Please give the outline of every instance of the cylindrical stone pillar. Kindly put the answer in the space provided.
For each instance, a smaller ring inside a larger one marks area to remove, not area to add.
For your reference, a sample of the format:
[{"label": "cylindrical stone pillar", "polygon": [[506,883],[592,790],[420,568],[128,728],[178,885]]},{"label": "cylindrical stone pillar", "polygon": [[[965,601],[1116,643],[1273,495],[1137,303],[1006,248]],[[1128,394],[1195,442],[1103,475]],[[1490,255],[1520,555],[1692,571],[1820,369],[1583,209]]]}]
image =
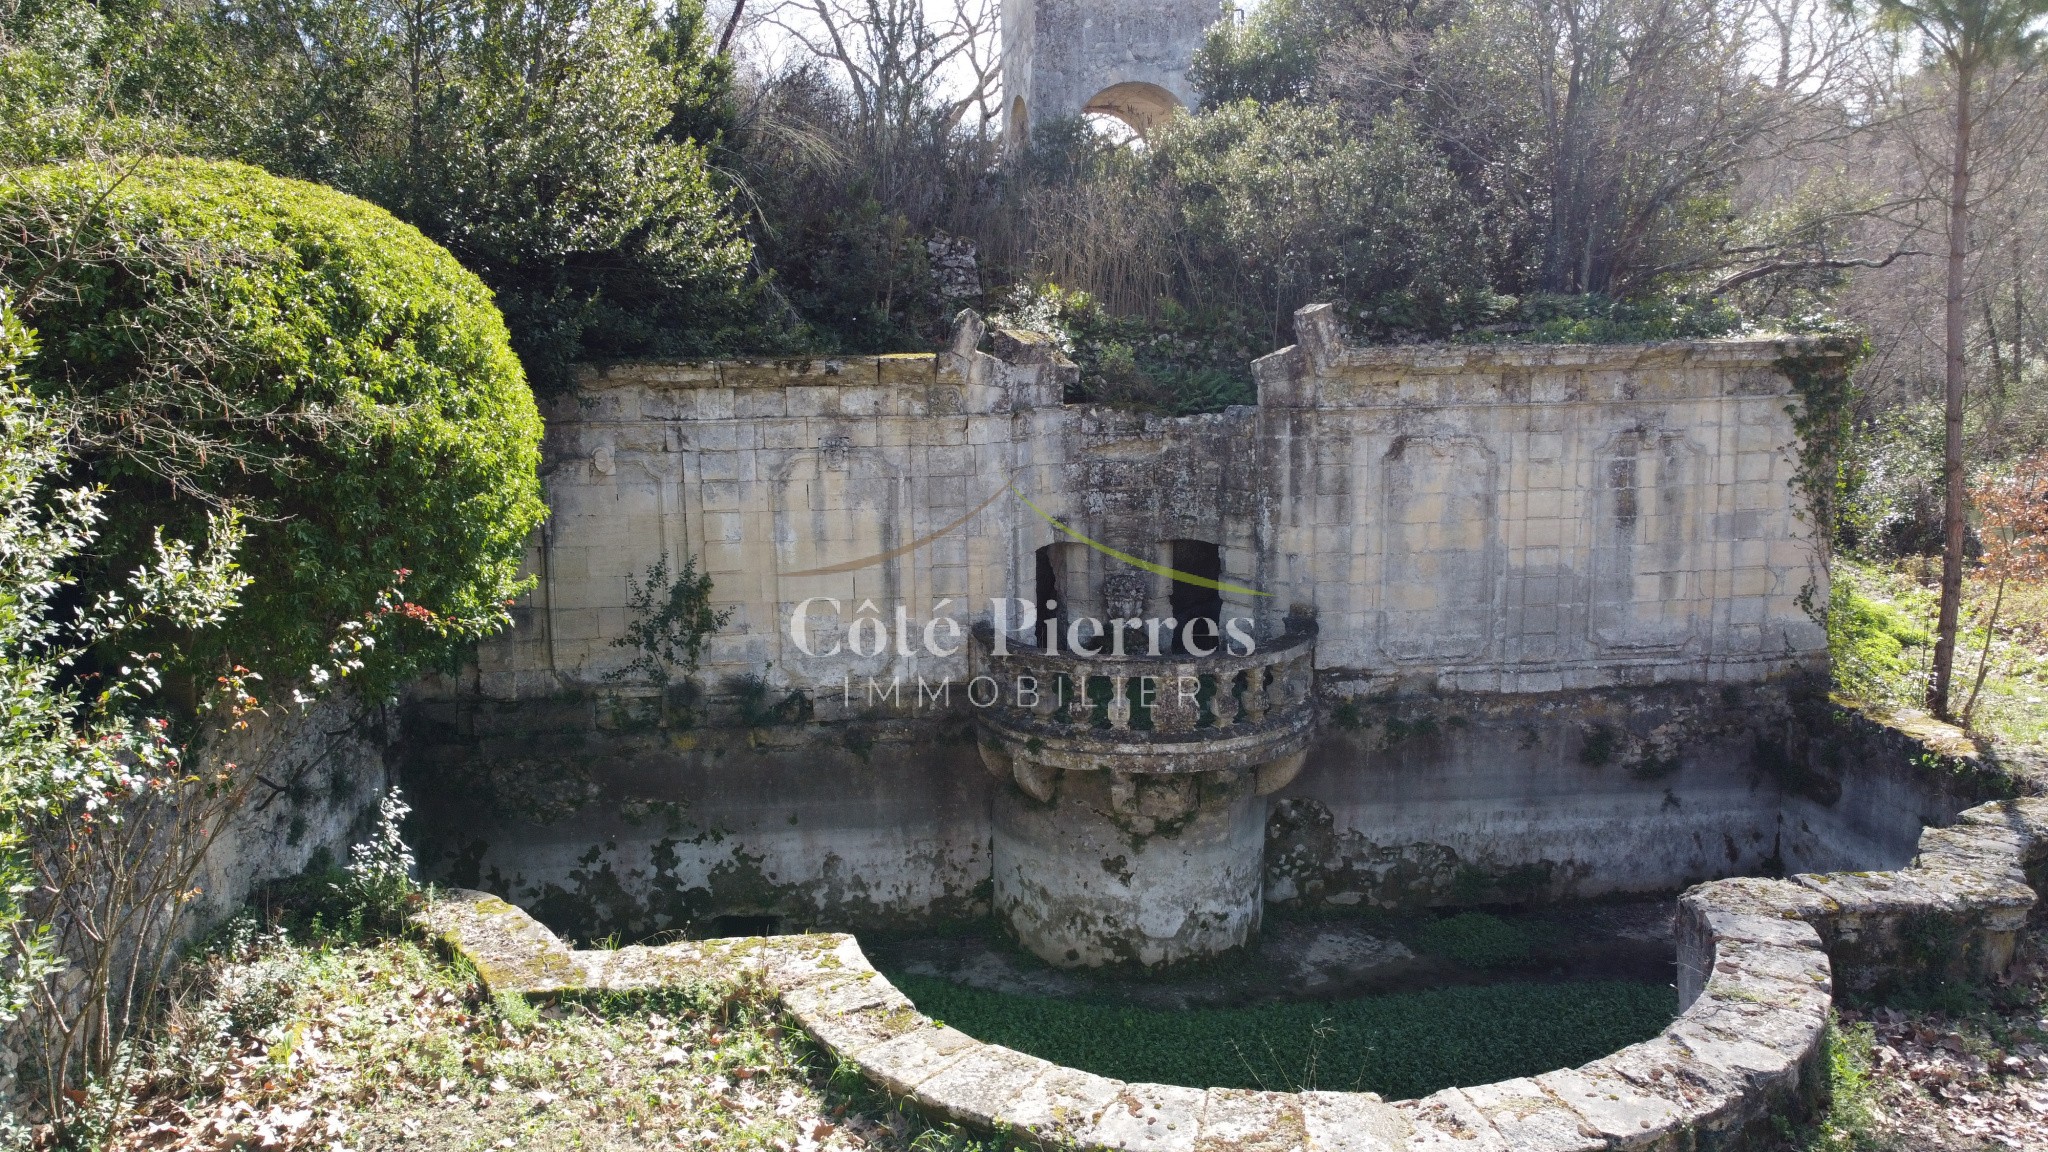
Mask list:
[{"label": "cylindrical stone pillar", "polygon": [[1194,774],[1132,774],[1098,771],[1058,772],[1048,801],[1035,800],[1010,780],[996,788],[993,821],[994,904],[1024,946],[1053,965],[1077,968],[1124,962],[1152,966],[1219,953],[1244,944],[1260,924],[1266,801],[1256,792],[1251,771]]}]

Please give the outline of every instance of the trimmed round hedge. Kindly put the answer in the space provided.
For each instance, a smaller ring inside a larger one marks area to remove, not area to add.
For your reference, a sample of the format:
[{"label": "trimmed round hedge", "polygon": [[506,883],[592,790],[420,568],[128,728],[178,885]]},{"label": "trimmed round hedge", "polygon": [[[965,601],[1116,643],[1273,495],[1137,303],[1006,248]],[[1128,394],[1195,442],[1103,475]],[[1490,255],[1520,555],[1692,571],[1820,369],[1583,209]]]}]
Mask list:
[{"label": "trimmed round hedge", "polygon": [[79,427],[79,478],[107,486],[108,525],[79,581],[81,595],[117,587],[151,549],[154,531],[202,540],[210,513],[239,506],[250,534],[240,560],[254,580],[225,626],[194,636],[164,637],[188,672],[203,676],[232,661],[266,674],[274,688],[303,679],[344,620],[361,617],[404,569],[403,597],[441,617],[440,625],[387,630],[364,668],[365,690],[386,691],[464,641],[498,626],[517,591],[524,540],[545,516],[537,475],[541,421],[489,290],[445,251],[380,208],[344,194],[235,163],[148,158],[41,167],[0,175],[0,274],[39,336],[40,354],[26,365],[32,388],[73,410]]}]

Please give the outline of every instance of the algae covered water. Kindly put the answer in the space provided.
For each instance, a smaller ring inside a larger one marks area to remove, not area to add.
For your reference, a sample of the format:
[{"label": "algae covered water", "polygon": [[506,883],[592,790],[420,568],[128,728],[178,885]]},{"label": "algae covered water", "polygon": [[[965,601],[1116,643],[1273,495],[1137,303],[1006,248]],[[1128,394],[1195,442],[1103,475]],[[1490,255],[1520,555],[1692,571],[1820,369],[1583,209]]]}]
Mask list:
[{"label": "algae covered water", "polygon": [[1456,986],[1325,1001],[1274,1002],[1244,1007],[1171,1009],[969,988],[938,977],[891,972],[889,976],[923,1013],[980,1040],[1116,1079],[1206,1087],[1377,1092],[1389,1100],[1421,1096],[1448,1086],[1477,1084],[1575,1066],[1656,1035],[1676,1015],[1675,991],[1668,985],[1621,981],[1519,982]]}]

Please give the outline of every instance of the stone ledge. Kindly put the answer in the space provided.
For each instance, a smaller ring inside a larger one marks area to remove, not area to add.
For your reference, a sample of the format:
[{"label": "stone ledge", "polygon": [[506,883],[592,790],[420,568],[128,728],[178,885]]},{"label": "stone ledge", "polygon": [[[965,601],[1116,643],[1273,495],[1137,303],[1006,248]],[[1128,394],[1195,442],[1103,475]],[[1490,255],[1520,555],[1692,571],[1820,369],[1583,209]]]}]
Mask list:
[{"label": "stone ledge", "polygon": [[429,938],[472,963],[487,993],[494,996],[504,993],[545,996],[586,988],[587,978],[578,953],[521,909],[491,894],[466,890],[443,891],[412,919]]},{"label": "stone ledge", "polygon": [[549,996],[584,990],[629,991],[738,975],[763,982],[789,1016],[835,1058],[853,1063],[875,1085],[946,1119],[1043,1147],[1111,1152],[1525,1152],[1742,1148],[1770,1131],[1773,1116],[1802,1113],[1817,1102],[1822,1038],[1838,973],[1862,979],[1896,978],[1932,961],[1916,950],[1932,930],[1954,933],[1972,976],[1997,975],[2034,900],[2022,870],[2048,859],[2048,798],[1997,802],[1969,810],[1951,828],[1926,830],[1915,866],[1892,873],[1841,873],[1784,879],[1740,878],[1697,885],[1679,899],[1680,1014],[1661,1035],[1582,1066],[1390,1103],[1370,1093],[1278,1093],[1119,1082],[981,1041],[930,1020],[868,963],[853,936],[823,933],[577,952],[521,910],[491,895],[460,890],[442,893],[414,918],[423,930],[475,964],[489,992]]}]

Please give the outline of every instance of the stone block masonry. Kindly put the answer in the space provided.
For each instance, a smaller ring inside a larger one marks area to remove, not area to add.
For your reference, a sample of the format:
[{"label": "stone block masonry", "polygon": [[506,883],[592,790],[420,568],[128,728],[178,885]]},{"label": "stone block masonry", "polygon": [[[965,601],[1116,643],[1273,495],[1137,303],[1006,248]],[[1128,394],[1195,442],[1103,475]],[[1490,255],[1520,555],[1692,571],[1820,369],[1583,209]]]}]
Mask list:
[{"label": "stone block masonry", "polygon": [[1034,126],[1092,113],[1116,116],[1140,133],[1149,132],[1177,109],[1195,107],[1199,97],[1187,73],[1208,28],[1223,15],[1217,4],[1193,0],[1004,0],[1001,13],[1002,39],[1001,71],[1006,113],[1004,128],[1006,146],[1017,149],[1027,144]]},{"label": "stone block masonry", "polygon": [[1678,1017],[1659,1036],[1579,1067],[1392,1102],[1368,1093],[1270,1092],[1119,1082],[974,1039],[928,1018],[868,964],[853,937],[819,934],[573,952],[512,905],[481,893],[451,892],[419,916],[422,928],[474,962],[490,992],[554,997],[585,991],[630,991],[756,972],[790,1017],[832,1056],[852,1063],[875,1087],[946,1119],[1043,1147],[1139,1152],[1245,1149],[1309,1152],[1421,1152],[1426,1149],[1696,1152],[1771,1146],[1777,1118],[1807,1115],[1825,1091],[1822,1040],[1835,987],[1868,986],[1875,972],[1904,980],[1948,975],[1948,958],[1903,947],[1929,922],[1945,925],[1977,977],[1995,977],[2011,957],[2012,936],[2035,901],[2024,875],[2048,860],[2048,799],[1987,804],[1966,812],[1952,829],[1928,831],[1914,866],[1896,872],[1716,882],[1693,888],[1680,901]]},{"label": "stone block masonry", "polygon": [[[528,553],[542,587],[520,604],[518,627],[481,647],[471,690],[488,699],[525,699],[601,685],[631,654],[612,643],[623,633],[629,583],[662,555],[695,557],[733,618],[705,652],[706,679],[748,673],[814,696],[822,719],[846,712],[846,683],[934,680],[967,673],[966,643],[942,630],[942,656],[896,634],[895,606],[917,632],[934,617],[988,621],[992,599],[1035,597],[1041,548],[1056,546],[1064,616],[1108,617],[1101,584],[1122,567],[1056,529],[1004,486],[1081,535],[1170,566],[1176,540],[1215,548],[1224,581],[1265,594],[1221,593],[1225,607],[1274,634],[1291,613],[1318,619],[1317,665],[1359,694],[1420,680],[1447,691],[1529,692],[1680,681],[1756,681],[1821,660],[1825,637],[1800,603],[1827,586],[1794,476],[1798,447],[1790,413],[1800,402],[1780,361],[1829,350],[1815,340],[1742,340],[1599,347],[1349,347],[1323,305],[1300,316],[1304,341],[1258,362],[1259,407],[1175,419],[1060,404],[1072,366],[1013,337],[1014,363],[977,351],[979,321],[964,324],[956,349],[935,355],[815,361],[619,365],[591,374],[549,413],[546,471],[552,517]],[[868,599],[891,643],[869,656],[848,641]],[[1169,580],[1140,572],[1147,607],[1164,607]],[[800,643],[788,621],[807,600],[810,625]],[[886,558],[852,571],[819,572],[866,557]]]},{"label": "stone block masonry", "polygon": [[[1102,860],[1188,859],[1164,795],[1246,797],[1229,874],[1256,875],[1262,812],[1267,866],[1222,920],[1226,942],[1257,928],[1257,899],[1456,902],[1666,888],[1764,866],[1861,863],[1878,841],[1909,849],[1916,826],[1833,836],[1821,820],[1781,836],[1786,774],[1758,761],[1758,748],[1785,744],[1788,686],[1825,663],[1824,636],[1806,609],[1827,587],[1797,476],[1793,358],[1824,365],[1847,350],[1807,339],[1756,339],[1597,347],[1353,347],[1320,305],[1297,316],[1299,342],[1256,363],[1259,405],[1175,419],[1060,402],[1076,370],[1042,339],[962,320],[951,347],[934,355],[609,366],[550,411],[545,463],[552,518],[528,552],[538,586],[462,676],[425,684],[408,703],[408,771],[437,875],[498,890],[570,931],[632,935],[730,916],[845,927],[978,914],[1024,887],[997,883],[1005,828],[1058,827],[1093,794],[1132,798],[1127,819],[1062,838],[1105,845]],[[621,681],[630,590],[663,555],[709,573],[726,625],[707,641],[694,689]],[[1094,663],[1069,651],[1119,619],[1167,620],[1163,650]],[[1185,653],[1202,619],[1243,628],[1262,655]],[[1190,941],[1146,938],[1040,952],[1177,958]],[[1012,643],[1062,649],[978,657],[970,632],[1010,624]],[[1251,788],[1224,781],[1144,783],[1154,773],[1255,774]],[[1080,923],[1132,930],[1110,893]],[[1059,857],[1073,877],[1123,875],[1091,857]],[[1264,653],[1312,632],[1298,661],[1267,668]],[[967,690],[978,674],[1005,699],[993,710]],[[1206,572],[1216,587],[1177,581],[1157,569]]]}]

